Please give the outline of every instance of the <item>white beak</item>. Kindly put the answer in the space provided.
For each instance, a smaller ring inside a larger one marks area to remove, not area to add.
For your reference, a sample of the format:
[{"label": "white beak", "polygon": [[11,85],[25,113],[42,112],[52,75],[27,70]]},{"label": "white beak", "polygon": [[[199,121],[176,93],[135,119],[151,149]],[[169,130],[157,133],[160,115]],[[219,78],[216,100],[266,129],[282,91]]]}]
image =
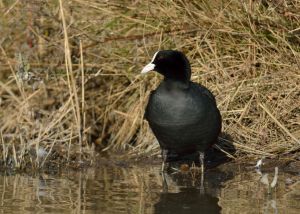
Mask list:
[{"label": "white beak", "polygon": [[150,63],[148,64],[142,69],[141,73],[144,74],[148,72],[153,70],[155,68],[155,64],[152,63],[154,62],[156,55],[157,55],[159,51],[157,51],[154,55]]},{"label": "white beak", "polygon": [[141,73],[144,74],[148,72],[153,70],[155,68],[155,64],[151,63],[148,64],[142,69]]}]

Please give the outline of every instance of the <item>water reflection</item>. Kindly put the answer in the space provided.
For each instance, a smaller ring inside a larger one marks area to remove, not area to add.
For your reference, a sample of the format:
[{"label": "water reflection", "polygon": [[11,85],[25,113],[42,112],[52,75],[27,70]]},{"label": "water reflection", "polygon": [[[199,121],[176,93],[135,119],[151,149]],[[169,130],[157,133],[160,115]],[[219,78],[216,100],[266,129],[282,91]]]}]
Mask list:
[{"label": "water reflection", "polygon": [[208,214],[220,213],[221,208],[218,204],[218,198],[213,196],[209,194],[201,193],[197,188],[188,187],[190,188],[180,188],[180,192],[176,193],[162,193],[157,204],[154,205],[155,211],[154,213],[160,214],[165,213],[175,214],[180,213],[199,213],[201,210],[201,213],[210,213]]},{"label": "water reflection", "polygon": [[294,175],[279,173],[278,185],[272,194],[268,194],[267,189],[260,181],[260,177],[254,170],[250,171],[226,164],[221,168],[207,171],[202,189],[198,177],[189,173],[170,173],[165,176],[168,183],[168,191],[163,191],[162,178],[159,172],[160,166],[111,167],[100,167],[79,172],[67,171],[52,174],[42,173],[33,175],[23,174],[0,174],[0,213],[117,213],[224,213],[299,213],[300,209],[299,201],[300,195],[300,188],[299,175]]},{"label": "water reflection", "polygon": [[[154,205],[155,213],[197,213],[200,211],[203,213],[220,213],[221,208],[218,204],[218,196],[220,192],[221,184],[227,180],[232,178],[233,176],[232,172],[226,173],[221,171],[217,169],[206,171],[203,183],[202,183],[200,174],[196,172],[180,172],[180,171],[173,173],[165,174],[163,181],[164,188],[164,192],[160,196],[159,201]],[[169,192],[167,185],[177,187],[177,190]]]}]

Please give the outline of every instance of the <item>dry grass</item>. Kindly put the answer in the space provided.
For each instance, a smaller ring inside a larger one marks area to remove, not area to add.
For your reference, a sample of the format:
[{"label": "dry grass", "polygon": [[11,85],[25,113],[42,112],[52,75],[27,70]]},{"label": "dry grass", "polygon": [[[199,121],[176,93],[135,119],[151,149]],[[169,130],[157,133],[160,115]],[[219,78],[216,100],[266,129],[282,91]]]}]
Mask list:
[{"label": "dry grass", "polygon": [[63,1],[10,1],[0,0],[1,19],[0,60],[0,114],[1,164],[10,167],[22,168],[28,166],[41,167],[46,163],[69,163],[73,161],[93,160],[93,144],[100,150],[119,151],[127,151],[131,154],[152,156],[159,153],[159,147],[149,129],[147,123],[143,121],[143,112],[150,90],[157,86],[161,78],[156,74],[145,76],[138,75],[141,69],[155,51],[162,49],[176,49],[184,51],[191,61],[193,72],[193,80],[201,83],[211,89],[215,95],[223,117],[223,131],[230,135],[234,141],[223,140],[220,146],[226,151],[226,143],[233,143],[237,150],[235,157],[269,156],[299,152],[300,124],[300,34],[299,21],[300,1],[279,0],[275,1],[236,1],[175,1],[100,1],[73,0]]}]

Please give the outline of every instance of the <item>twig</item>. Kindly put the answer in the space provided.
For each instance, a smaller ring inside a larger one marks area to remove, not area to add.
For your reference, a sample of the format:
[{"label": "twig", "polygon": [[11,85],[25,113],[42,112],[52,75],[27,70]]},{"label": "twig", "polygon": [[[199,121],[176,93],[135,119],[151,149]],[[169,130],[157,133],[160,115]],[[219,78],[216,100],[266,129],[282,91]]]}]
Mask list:
[{"label": "twig", "polygon": [[283,124],[278,121],[275,117],[268,109],[268,108],[261,103],[259,103],[259,106],[268,114],[281,129],[286,132],[286,134],[292,138],[296,143],[300,144],[300,141],[291,133],[290,132]]}]

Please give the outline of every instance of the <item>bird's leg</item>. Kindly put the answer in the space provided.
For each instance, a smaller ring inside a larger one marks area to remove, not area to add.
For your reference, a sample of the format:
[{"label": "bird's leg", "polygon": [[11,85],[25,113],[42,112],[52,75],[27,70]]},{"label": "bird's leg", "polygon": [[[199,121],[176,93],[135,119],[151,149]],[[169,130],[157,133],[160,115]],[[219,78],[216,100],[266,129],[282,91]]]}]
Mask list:
[{"label": "bird's leg", "polygon": [[163,162],[162,163],[161,171],[164,172],[165,168],[165,166],[167,158],[167,152],[169,152],[165,149],[162,149],[162,158]]},{"label": "bird's leg", "polygon": [[204,152],[199,152],[199,158],[201,166],[201,178],[200,189],[200,193],[202,193],[203,195],[204,191]]},{"label": "bird's leg", "polygon": [[201,166],[201,173],[204,174],[204,152],[199,152],[199,158]]}]

